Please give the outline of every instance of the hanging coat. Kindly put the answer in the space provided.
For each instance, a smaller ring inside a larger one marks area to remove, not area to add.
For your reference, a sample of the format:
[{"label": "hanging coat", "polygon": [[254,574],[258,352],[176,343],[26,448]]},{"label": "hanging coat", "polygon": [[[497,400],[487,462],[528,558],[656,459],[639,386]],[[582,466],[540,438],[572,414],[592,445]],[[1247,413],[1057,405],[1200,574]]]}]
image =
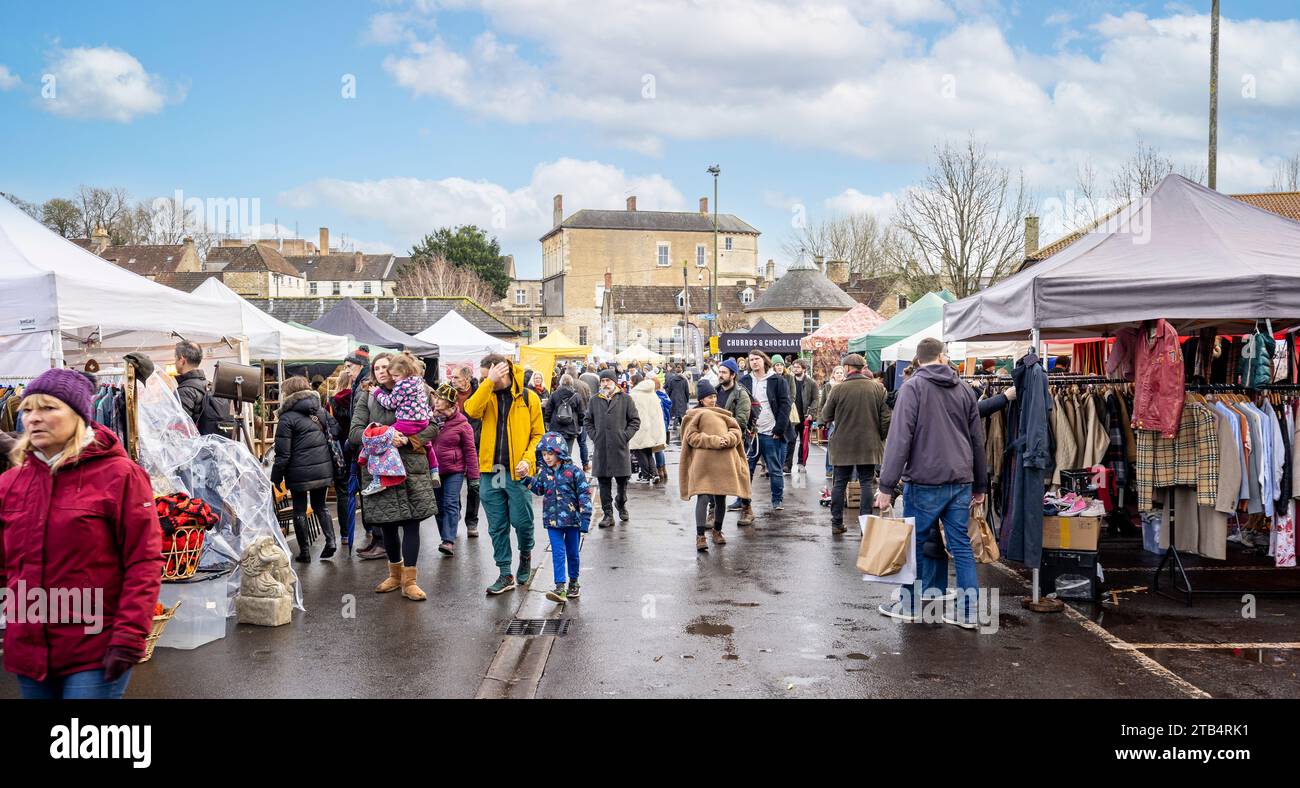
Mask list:
[{"label": "hanging coat", "polygon": [[1139,332],[1135,354],[1135,368],[1136,378],[1132,425],[1135,429],[1156,431],[1166,438],[1175,438],[1180,423],[1185,396],[1183,358],[1177,332],[1167,321],[1159,319],[1150,331],[1144,326]]},{"label": "hanging coat", "polygon": [[1046,374],[1038,357],[1032,353],[1017,362],[1012,375],[1018,396],[1008,416],[1017,422],[1015,438],[1009,449],[1009,460],[1005,474],[1010,477],[1006,492],[1005,518],[1000,541],[1004,552],[1010,560],[1019,561],[1032,568],[1041,565],[1043,521],[1043,496],[1045,489],[1045,477],[1049,476],[1054,465],[1054,451],[1048,426],[1048,411],[1051,405]]}]

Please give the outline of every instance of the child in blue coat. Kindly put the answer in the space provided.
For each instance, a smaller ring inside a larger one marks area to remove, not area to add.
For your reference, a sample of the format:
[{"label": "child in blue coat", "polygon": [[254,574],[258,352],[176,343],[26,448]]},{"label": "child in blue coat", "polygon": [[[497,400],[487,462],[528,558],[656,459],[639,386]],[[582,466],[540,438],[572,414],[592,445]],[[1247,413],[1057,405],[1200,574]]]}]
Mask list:
[{"label": "child in blue coat", "polygon": [[522,483],[535,494],[544,497],[542,519],[550,539],[553,561],[555,589],[547,594],[547,598],[558,603],[580,595],[579,572],[580,567],[579,556],[581,534],[588,532],[592,514],[592,504],[590,486],[580,466],[572,462],[568,452],[568,440],[558,433],[548,432],[540,439],[539,448],[544,465],[539,465],[535,476],[525,478]]}]

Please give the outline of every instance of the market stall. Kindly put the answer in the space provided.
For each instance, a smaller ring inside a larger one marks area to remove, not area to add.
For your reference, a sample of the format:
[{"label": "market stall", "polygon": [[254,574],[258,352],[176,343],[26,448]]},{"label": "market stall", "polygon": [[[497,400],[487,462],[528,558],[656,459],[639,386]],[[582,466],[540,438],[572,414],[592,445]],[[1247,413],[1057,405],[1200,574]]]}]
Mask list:
[{"label": "market stall", "polygon": [[201,343],[228,346],[231,358],[240,356],[238,333],[241,322],[238,306],[169,288],[132,273],[85,250],[49,230],[6,200],[0,200],[0,375],[30,377],[54,366],[81,365],[92,357],[121,359],[128,352],[146,352],[166,362],[178,337]]},{"label": "market stall", "polygon": [[907,338],[943,319],[944,305],[956,299],[950,292],[942,291],[929,293],[874,329],[848,341],[848,351],[864,355],[870,369],[877,370],[881,368],[881,350]]},{"label": "market stall", "polygon": [[884,323],[886,319],[873,309],[864,304],[859,304],[850,311],[800,340],[800,347],[803,351],[812,353],[813,368],[828,375],[848,351],[849,341],[873,330]]},{"label": "market stall", "polygon": [[635,343],[616,355],[615,358],[620,365],[625,367],[629,365],[642,363],[663,364],[667,359],[663,355],[648,349],[639,343]]},{"label": "market stall", "polygon": [[549,388],[551,373],[560,359],[587,359],[592,349],[588,346],[576,344],[560,330],[556,329],[549,332],[546,337],[535,343],[518,348],[520,363],[527,369],[542,372],[544,384]]},{"label": "market stall", "polygon": [[352,342],[405,350],[421,358],[437,357],[440,348],[435,344],[412,337],[379,319],[362,307],[353,298],[343,298],[335,307],[311,324],[311,328],[334,335],[348,337]]},{"label": "market stall", "polygon": [[803,334],[781,332],[764,319],[760,319],[746,331],[725,332],[719,336],[719,353],[725,357],[737,357],[747,355],[752,349],[759,349],[771,355],[794,356],[798,355]]},{"label": "market stall", "polygon": [[441,377],[448,380],[455,368],[467,367],[476,374],[480,360],[490,354],[501,354],[511,358],[517,358],[517,349],[513,344],[496,338],[477,328],[453,309],[427,329],[415,335],[416,339],[437,345]]},{"label": "market stall", "polygon": [[[1163,555],[1151,586],[1158,590],[1165,569],[1176,592],[1190,604],[1193,593],[1274,593],[1256,589],[1193,588],[1180,552],[1220,562],[1245,549],[1265,553],[1276,567],[1295,567],[1295,500],[1300,484],[1289,448],[1296,443],[1295,335],[1282,330],[1300,322],[1300,224],[1171,175],[1143,198],[1117,213],[1114,219],[1043,262],[987,290],[944,308],[945,335],[951,339],[989,340],[1116,337],[1104,365],[1111,379],[1048,379],[1034,355],[1020,364],[1043,388],[1049,425],[1023,415],[1018,402],[1008,409],[1001,431],[1055,435],[1054,472],[1025,480],[1010,442],[1005,463],[1025,490],[1081,484],[1101,497],[1108,517],[1140,516],[1145,548]],[[1062,534],[1043,527],[1042,502],[1027,494],[1007,499],[1002,538],[1011,558],[1036,567]],[[1094,551],[1074,551],[1080,561],[1098,562]],[[1300,592],[1299,574],[1289,592]],[[1073,445],[1082,432],[1085,446]]]}]

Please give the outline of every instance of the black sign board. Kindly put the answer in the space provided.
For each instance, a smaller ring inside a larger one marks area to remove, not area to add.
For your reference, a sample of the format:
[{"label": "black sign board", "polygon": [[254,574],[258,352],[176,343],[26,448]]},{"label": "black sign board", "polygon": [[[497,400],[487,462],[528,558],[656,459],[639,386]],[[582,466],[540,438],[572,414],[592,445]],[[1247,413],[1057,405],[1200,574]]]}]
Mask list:
[{"label": "black sign board", "polygon": [[797,355],[800,351],[800,341],[804,336],[800,334],[734,332],[721,334],[719,338],[719,350],[722,355],[744,355],[753,349],[759,349],[768,354]]}]

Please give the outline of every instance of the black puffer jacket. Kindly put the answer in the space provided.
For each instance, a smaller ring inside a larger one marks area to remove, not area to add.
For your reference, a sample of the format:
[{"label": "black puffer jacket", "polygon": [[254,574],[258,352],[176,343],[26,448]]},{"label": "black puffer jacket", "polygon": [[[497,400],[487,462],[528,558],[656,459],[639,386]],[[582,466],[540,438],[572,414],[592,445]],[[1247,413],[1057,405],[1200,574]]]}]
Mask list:
[{"label": "black puffer jacket", "polygon": [[278,485],[285,479],[291,491],[300,491],[330,486],[334,480],[334,464],[326,433],[331,437],[338,438],[338,423],[321,406],[320,396],[315,392],[308,390],[289,395],[281,405],[275,439],[275,458],[271,476],[273,484]]}]

